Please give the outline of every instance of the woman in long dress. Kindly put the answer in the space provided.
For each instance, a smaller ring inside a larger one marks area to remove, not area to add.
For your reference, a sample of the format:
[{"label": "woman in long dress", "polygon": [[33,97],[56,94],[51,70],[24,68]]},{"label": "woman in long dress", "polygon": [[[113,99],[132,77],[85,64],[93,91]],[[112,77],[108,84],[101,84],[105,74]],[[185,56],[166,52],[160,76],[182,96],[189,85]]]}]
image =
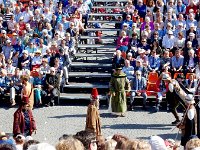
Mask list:
[{"label": "woman in long dress", "polygon": [[21,77],[21,81],[23,85],[23,87],[21,93],[21,98],[23,98],[23,96],[28,96],[29,98],[29,104],[31,109],[33,109],[34,101],[34,93],[32,85],[29,81],[29,76],[27,75],[22,75]]}]

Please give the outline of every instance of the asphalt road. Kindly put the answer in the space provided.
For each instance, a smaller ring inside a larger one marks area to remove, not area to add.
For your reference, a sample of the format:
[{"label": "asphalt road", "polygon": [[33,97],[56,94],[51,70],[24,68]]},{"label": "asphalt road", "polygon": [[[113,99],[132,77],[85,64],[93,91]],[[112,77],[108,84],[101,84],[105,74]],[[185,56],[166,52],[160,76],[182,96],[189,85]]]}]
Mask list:
[{"label": "asphalt road", "polygon": [[[116,118],[112,117],[106,108],[100,108],[103,135],[106,137],[111,136],[114,134],[119,133],[127,136],[130,138],[139,138],[143,139],[148,140],[149,136],[154,135],[158,135],[165,139],[170,138],[175,139],[179,129],[171,130],[175,127],[170,124],[174,119],[171,113],[167,113],[166,111],[161,111],[157,113],[153,113],[153,108],[149,108],[149,110],[144,112],[138,106],[134,111],[126,113],[126,117],[122,117]],[[47,142],[54,145],[57,143],[59,137],[65,134],[74,134],[79,131],[84,130],[85,126],[85,123],[87,106],[57,106],[53,107],[34,109],[33,112],[37,125],[37,134],[32,136],[36,139],[42,142]],[[8,109],[4,108],[0,108],[0,117],[1,121],[0,124],[0,131],[3,131],[7,133],[12,133],[13,116],[14,112],[17,108],[12,108]],[[180,140],[180,136],[179,134],[178,140]]]}]

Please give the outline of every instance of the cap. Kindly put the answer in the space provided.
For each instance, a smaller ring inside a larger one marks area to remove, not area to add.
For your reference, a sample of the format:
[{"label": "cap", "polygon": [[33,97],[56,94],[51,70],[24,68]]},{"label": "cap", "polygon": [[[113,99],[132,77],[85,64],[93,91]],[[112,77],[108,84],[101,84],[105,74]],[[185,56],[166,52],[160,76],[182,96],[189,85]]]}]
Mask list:
[{"label": "cap", "polygon": [[178,25],[180,26],[183,26],[183,23],[181,22],[180,21]]},{"label": "cap", "polygon": [[11,43],[11,40],[6,40],[7,45],[9,43]]},{"label": "cap", "polygon": [[6,133],[4,132],[0,132],[0,138],[7,137]]},{"label": "cap", "polygon": [[40,53],[41,55],[41,52],[38,48],[34,53]]},{"label": "cap", "polygon": [[170,29],[168,32],[169,35],[173,35],[173,33]]},{"label": "cap", "polygon": [[16,139],[20,139],[25,140],[25,137],[22,135],[20,134],[16,136]]},{"label": "cap", "polygon": [[129,26],[129,24],[125,23],[123,23],[123,26]]},{"label": "cap", "polygon": [[21,53],[25,54],[23,53],[28,54],[28,51],[27,50],[22,50],[24,51]]},{"label": "cap", "polygon": [[2,35],[3,34],[4,34],[8,33],[4,30],[1,30]]},{"label": "cap", "polygon": [[143,49],[139,49],[138,52],[140,54],[147,52]]},{"label": "cap", "polygon": [[162,76],[162,80],[171,80],[171,76],[170,78],[169,74],[163,74]]},{"label": "cap", "polygon": [[190,34],[189,32],[189,36],[193,36],[191,37],[195,36],[195,34],[191,32]]},{"label": "cap", "polygon": [[117,64],[115,68],[115,70],[122,70],[122,68],[120,64]]},{"label": "cap", "polygon": [[91,99],[94,100],[99,99],[98,91],[97,88],[93,88],[91,94]]}]

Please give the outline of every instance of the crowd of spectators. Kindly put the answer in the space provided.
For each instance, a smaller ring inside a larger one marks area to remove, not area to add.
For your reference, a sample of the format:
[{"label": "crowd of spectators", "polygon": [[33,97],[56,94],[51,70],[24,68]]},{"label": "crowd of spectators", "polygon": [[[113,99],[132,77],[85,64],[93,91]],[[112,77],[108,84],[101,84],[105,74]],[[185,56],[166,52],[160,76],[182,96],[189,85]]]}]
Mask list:
[{"label": "crowd of spectators", "polygon": [[[85,130],[78,132],[74,135],[70,135],[64,134],[59,138],[57,143],[55,143],[55,146],[35,140],[30,136],[25,137],[22,135],[18,135],[13,139],[9,138],[9,136],[3,132],[0,133],[0,150],[116,150],[114,149],[121,150],[179,150],[180,146],[178,142],[176,142],[172,139],[163,139],[159,136],[150,136],[148,140],[135,139],[131,139],[123,135],[117,134],[104,138],[106,137],[100,136],[96,137],[95,133],[94,133],[90,131],[83,131]],[[192,137],[187,143],[185,149],[186,150],[195,150],[200,148],[200,140],[196,137]]]},{"label": "crowd of spectators", "polygon": [[[119,29],[118,37],[116,41],[117,45],[117,51],[115,57],[116,57],[113,61],[113,70],[119,63],[122,67],[124,66],[123,70],[127,75],[130,79],[134,74],[138,70],[142,71],[142,76],[147,77],[149,72],[156,72],[160,75],[164,70],[168,70],[173,78],[175,73],[180,72],[186,76],[187,73],[192,73],[199,74],[200,50],[199,48],[200,40],[199,8],[199,2],[194,0],[187,1],[177,0],[178,1],[171,0],[167,1],[157,0],[158,1],[151,0],[141,1],[143,0],[133,1],[129,0],[125,7],[124,11],[122,12],[122,16],[118,16],[117,20],[121,20],[121,23],[116,23],[115,27]],[[195,76],[198,78],[200,76]]]},{"label": "crowd of spectators", "polygon": [[[15,95],[21,92],[23,85],[20,79],[22,75],[26,75],[30,76],[29,82],[33,85],[36,100],[38,104],[41,104],[42,96],[48,95],[48,90],[56,86],[58,90],[61,85],[69,84],[68,77],[69,68],[72,59],[76,53],[76,45],[78,41],[78,35],[83,33],[88,24],[89,14],[93,3],[89,0],[69,0],[57,1],[49,0],[41,1],[43,0],[27,1],[12,1],[6,0],[0,2],[0,97],[3,98],[7,93],[10,94],[10,101],[12,105],[15,105]],[[51,72],[57,76],[56,83],[52,83],[52,78],[45,79],[49,73],[51,77]],[[51,93],[55,96],[55,92]]]}]

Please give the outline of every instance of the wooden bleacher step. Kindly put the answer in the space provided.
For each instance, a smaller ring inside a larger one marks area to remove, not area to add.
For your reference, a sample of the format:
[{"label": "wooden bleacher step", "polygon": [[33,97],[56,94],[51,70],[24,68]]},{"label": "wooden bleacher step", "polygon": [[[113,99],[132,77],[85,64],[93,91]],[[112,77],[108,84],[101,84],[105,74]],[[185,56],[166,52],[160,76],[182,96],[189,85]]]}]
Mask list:
[{"label": "wooden bleacher step", "polygon": [[114,45],[107,45],[93,44],[78,44],[78,46],[76,47],[81,48],[88,48],[92,49],[90,48],[101,49],[108,49],[113,48],[114,49],[115,48],[116,50],[116,46]]},{"label": "wooden bleacher step", "polygon": [[110,78],[111,76],[111,74],[110,73],[106,73],[94,72],[90,73],[92,72],[69,72],[69,79],[73,77],[76,78],[82,78],[80,77],[84,78],[82,77],[87,78]]},{"label": "wooden bleacher step", "polygon": [[107,31],[111,32],[112,30],[112,32],[116,31],[120,31],[122,29],[110,28],[88,28],[84,30],[89,32],[102,31]]},{"label": "wooden bleacher step", "polygon": [[122,14],[120,13],[91,13],[88,15],[93,16],[100,16],[98,17],[105,16],[122,16]]},{"label": "wooden bleacher step", "polygon": [[111,20],[112,21],[106,20],[89,20],[88,23],[97,23],[108,24],[121,23],[123,21]]},{"label": "wooden bleacher step", "polygon": [[[80,36],[80,39],[98,39],[100,38],[96,36]],[[116,39],[119,37],[115,36],[103,36],[105,35],[101,36],[100,39]]]},{"label": "wooden bleacher step", "polygon": [[[61,93],[60,98],[60,99],[64,99],[67,100],[65,99],[70,100],[90,100],[90,95],[92,94],[78,93]],[[107,100],[107,96],[105,95],[99,95],[100,102],[101,100],[106,101]]]},{"label": "wooden bleacher step", "polygon": [[93,0],[93,2],[128,2],[128,0]]},{"label": "wooden bleacher step", "polygon": [[98,83],[70,83],[70,85],[65,85],[64,88],[69,88],[73,89],[77,88],[82,89],[90,89],[94,88],[101,89],[108,89],[109,87],[108,83],[104,84]]}]

